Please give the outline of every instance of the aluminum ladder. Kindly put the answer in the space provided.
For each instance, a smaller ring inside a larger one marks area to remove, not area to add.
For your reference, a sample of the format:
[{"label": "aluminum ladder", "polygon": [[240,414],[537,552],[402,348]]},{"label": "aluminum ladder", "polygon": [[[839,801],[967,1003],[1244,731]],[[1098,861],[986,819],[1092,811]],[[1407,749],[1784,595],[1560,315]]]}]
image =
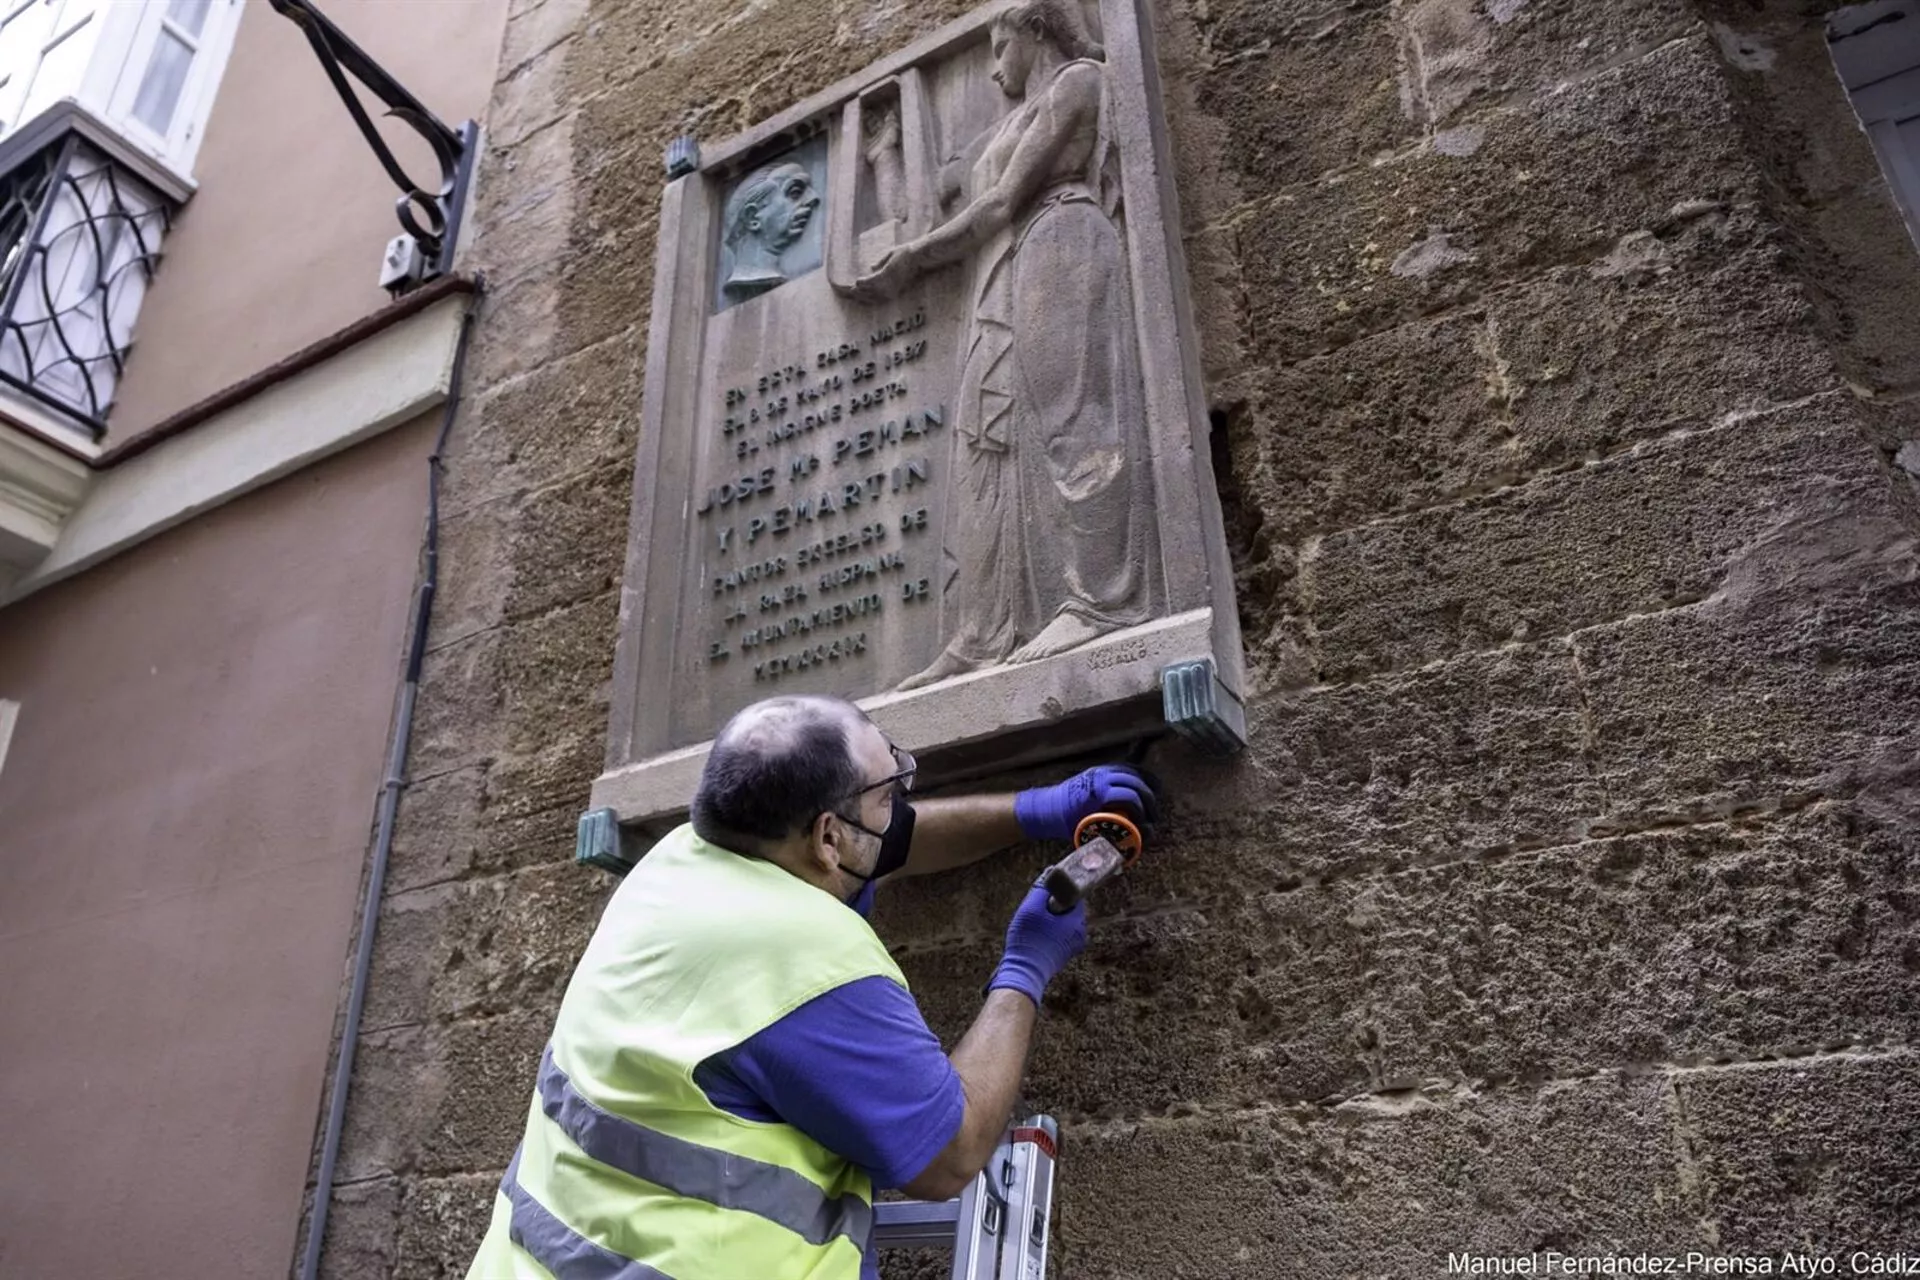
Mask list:
[{"label": "aluminum ladder", "polygon": [[943,1248],[952,1250],[951,1280],[1042,1280],[1045,1274],[1058,1129],[1052,1116],[1036,1115],[1009,1128],[984,1169],[959,1197],[945,1201],[875,1202],[872,1244],[880,1248]]}]

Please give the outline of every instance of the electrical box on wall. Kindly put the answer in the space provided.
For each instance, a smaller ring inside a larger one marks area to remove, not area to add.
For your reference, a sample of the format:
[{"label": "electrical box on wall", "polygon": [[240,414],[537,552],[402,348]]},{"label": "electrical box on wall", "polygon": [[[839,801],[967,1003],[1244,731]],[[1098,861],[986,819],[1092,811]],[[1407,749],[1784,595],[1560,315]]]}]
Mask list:
[{"label": "electrical box on wall", "polygon": [[417,241],[410,234],[402,233],[388,242],[381,264],[379,286],[385,289],[394,289],[422,279],[425,269],[425,257]]}]

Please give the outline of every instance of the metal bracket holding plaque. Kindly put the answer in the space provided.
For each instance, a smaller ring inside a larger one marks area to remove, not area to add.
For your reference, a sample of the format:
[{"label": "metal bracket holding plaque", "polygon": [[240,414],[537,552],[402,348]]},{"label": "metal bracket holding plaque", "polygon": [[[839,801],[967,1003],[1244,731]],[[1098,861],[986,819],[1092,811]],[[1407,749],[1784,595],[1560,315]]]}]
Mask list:
[{"label": "metal bracket holding plaque", "polygon": [[[740,135],[684,149],[663,197],[607,760],[581,831],[583,860],[624,856],[605,823],[635,834],[663,829],[686,812],[714,732],[741,707],[773,695],[816,692],[854,699],[938,783],[1136,741],[1169,725],[1211,750],[1244,742],[1244,660],[1219,506],[1147,0],[990,4]],[[1008,178],[1014,155],[1041,165],[1037,183]]]},{"label": "metal bracket holding plaque", "polygon": [[1170,665],[1161,672],[1164,717],[1168,725],[1206,754],[1229,756],[1243,749],[1247,740],[1245,710],[1241,699],[1221,683],[1210,658]]},{"label": "metal bracket holding plaque", "polygon": [[575,862],[580,865],[589,865],[620,875],[626,874],[637,863],[625,847],[627,840],[615,811],[608,808],[586,810],[578,821]]}]

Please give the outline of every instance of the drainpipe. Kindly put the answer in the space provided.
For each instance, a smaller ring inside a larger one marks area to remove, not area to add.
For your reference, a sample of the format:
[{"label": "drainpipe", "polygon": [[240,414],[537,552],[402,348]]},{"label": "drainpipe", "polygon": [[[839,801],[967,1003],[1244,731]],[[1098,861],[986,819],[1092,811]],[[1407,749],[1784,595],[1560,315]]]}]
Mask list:
[{"label": "drainpipe", "polygon": [[406,785],[404,773],[431,609],[437,583],[441,459],[460,401],[464,366],[474,319],[485,294],[484,276],[476,276],[473,296],[466,309],[455,349],[442,421],[429,461],[428,511],[424,542],[424,570],[418,591],[404,677],[379,808],[377,831],[360,925],[347,1009],[332,1083],[310,1227],[299,1273],[300,1280],[315,1280],[325,1231],[360,1023],[364,1005],[378,915],[392,842],[399,797]]}]

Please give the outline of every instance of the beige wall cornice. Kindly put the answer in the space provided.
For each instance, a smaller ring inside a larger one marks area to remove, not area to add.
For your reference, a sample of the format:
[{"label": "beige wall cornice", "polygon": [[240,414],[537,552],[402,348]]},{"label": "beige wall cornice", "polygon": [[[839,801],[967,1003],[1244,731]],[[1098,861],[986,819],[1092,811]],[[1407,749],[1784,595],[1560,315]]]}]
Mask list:
[{"label": "beige wall cornice", "polygon": [[193,428],[90,475],[87,465],[31,440],[49,457],[58,458],[78,475],[82,489],[38,563],[0,584],[1,605],[81,572],[157,534],[418,416],[446,400],[461,321],[471,298],[457,293],[382,329],[356,344],[198,422]]},{"label": "beige wall cornice", "polygon": [[85,460],[52,447],[17,425],[0,420],[0,596],[10,591],[12,584],[50,555],[68,518],[81,505],[94,477]]}]

